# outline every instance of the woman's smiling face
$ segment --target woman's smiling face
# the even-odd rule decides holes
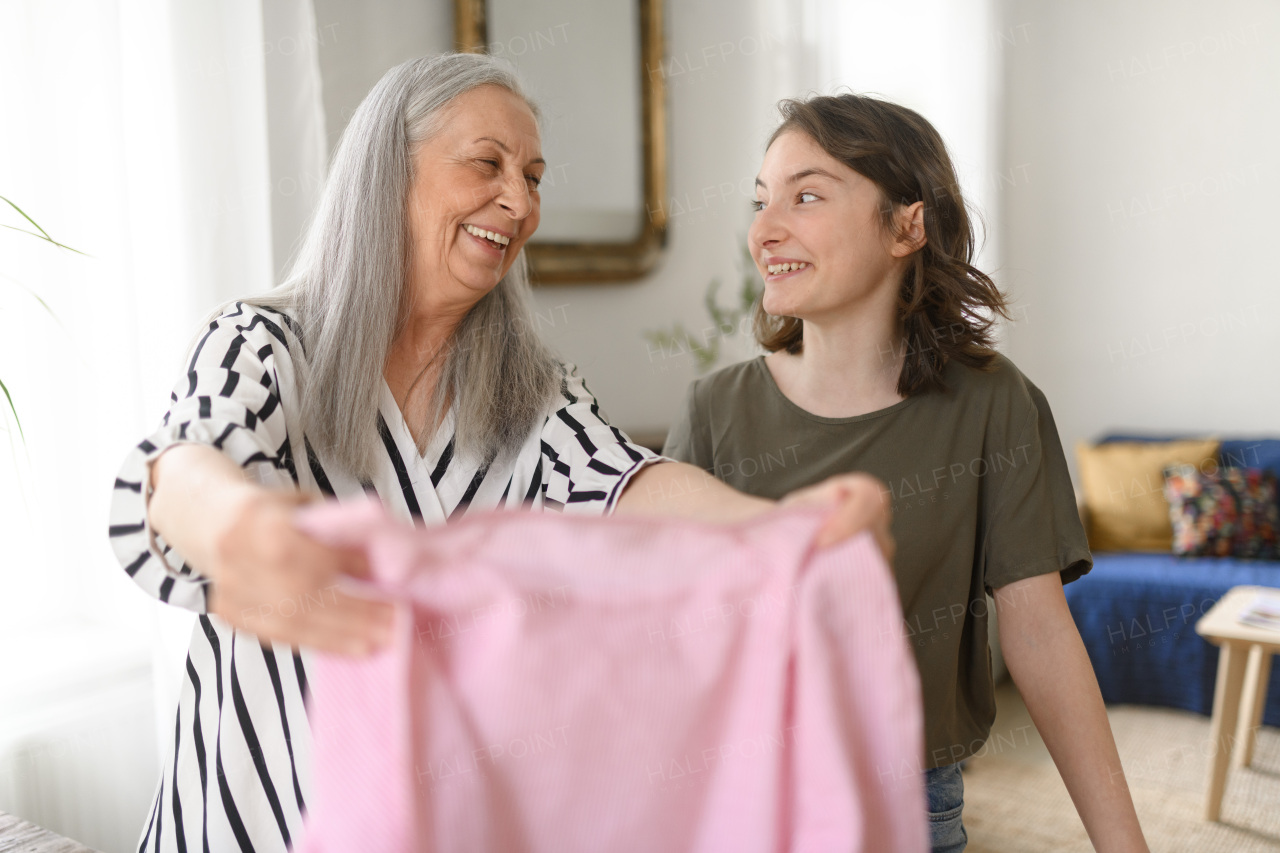
[[[843,314],[889,286],[896,286],[897,277],[889,275],[902,262],[891,253],[892,242],[883,231],[881,212],[882,194],[877,185],[827,153],[806,133],[793,130],[782,133],[766,152],[756,184],[756,214],[748,234],[749,248],[765,282],[763,307],[769,314],[811,320]]]
[[[460,95],[448,107],[440,129],[413,153],[413,179],[409,201],[409,220],[412,243],[411,280],[425,283],[430,300],[438,304],[473,303],[494,287],[510,268],[521,249],[540,223],[539,185],[544,169],[537,122],[528,105],[516,94],[496,85],[484,85]]]

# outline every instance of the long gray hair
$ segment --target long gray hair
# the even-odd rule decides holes
[[[409,61],[389,70],[357,108],[341,138],[319,206],[299,254],[280,288],[247,302],[289,313],[300,325],[308,366],[298,374],[302,424],[309,441],[353,476],[371,477],[380,441],[375,427],[385,361],[412,303],[406,274],[412,251],[408,212],[415,149],[439,130],[449,105],[459,96],[482,85],[498,85],[520,96],[538,116],[510,65],[485,55],[452,53]],[[533,329],[527,267],[523,249],[503,279],[468,312],[447,347],[426,423],[413,425],[421,454],[449,404],[455,413],[455,452],[485,463],[517,451],[545,410],[558,385],[558,362]]]

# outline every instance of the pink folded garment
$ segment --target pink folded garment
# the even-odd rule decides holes
[[[376,506],[326,506],[305,512],[301,526],[322,541],[368,549],[378,589],[398,602],[396,639],[388,649],[367,659],[315,654],[309,710],[314,744],[314,792],[300,849],[306,853],[433,851],[735,851],[924,851],[929,847],[921,776],[922,715],[916,666],[903,637],[901,609],[891,575],[868,534],[817,552],[810,546],[822,517],[792,510],[733,527],[670,520],[602,519],[506,512],[422,530],[391,520]]]

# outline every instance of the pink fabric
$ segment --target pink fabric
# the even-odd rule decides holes
[[[307,853],[429,851],[875,851],[926,851],[928,844],[922,779],[916,772],[923,750],[918,675],[901,630],[902,615],[891,575],[868,535],[816,553],[810,544],[822,518],[807,512],[779,512],[745,526],[717,527],[680,521],[578,518],[508,511],[420,531],[393,521],[378,508],[329,505],[304,514],[303,527],[328,543],[366,547],[382,590],[398,602],[396,642],[370,659],[316,655],[309,710],[314,742],[314,793],[301,850]]]

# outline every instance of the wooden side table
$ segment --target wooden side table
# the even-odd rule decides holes
[[[1250,766],[1257,732],[1262,718],[1273,654],[1280,650],[1280,633],[1243,624],[1236,618],[1259,592],[1278,592],[1274,587],[1240,586],[1231,589],[1196,624],[1195,631],[1209,642],[1220,647],[1220,653],[1211,722],[1210,742],[1211,746],[1205,819],[1216,822],[1219,818],[1229,761],[1235,766]]]

